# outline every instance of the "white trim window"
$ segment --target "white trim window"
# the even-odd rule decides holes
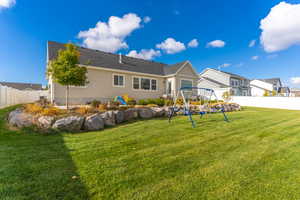
[[[180,83],[181,87],[181,88],[186,87],[193,87],[193,80],[187,79],[181,79]]]
[[[157,79],[153,79],[144,77],[134,77],[136,76],[132,77],[132,86],[133,90],[137,90],[152,91],[157,91],[158,86],[157,83]]]
[[[113,83],[113,86],[116,87],[125,87],[125,76],[123,75],[117,74],[113,74],[113,81],[112,79]]]

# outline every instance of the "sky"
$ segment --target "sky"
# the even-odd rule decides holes
[[[170,64],[189,60],[198,73],[208,67],[217,68],[244,76],[250,79],[280,77],[284,84],[293,87],[300,87],[300,0],[279,1],[275,0],[253,0],[249,1],[237,0],[201,0],[197,1],[187,0],[142,0],[114,0],[106,1],[92,0],[86,1],[72,0],[0,0],[0,81],[41,83],[47,84],[45,73],[46,65],[46,45],[48,40],[65,43],[70,42],[86,47]]]

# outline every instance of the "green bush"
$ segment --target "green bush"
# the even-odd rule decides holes
[[[143,105],[154,104],[160,106],[164,106],[165,104],[165,103],[164,99],[160,98],[155,98],[151,99],[142,99],[138,101],[138,105]]]
[[[94,108],[98,108],[101,103],[102,102],[98,100],[94,100],[91,102],[91,106]]]

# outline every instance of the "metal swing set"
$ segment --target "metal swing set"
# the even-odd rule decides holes
[[[192,125],[193,128],[197,127],[196,126],[195,121],[194,121],[192,116],[193,112],[191,107],[191,101],[200,101],[204,103],[203,105],[210,109],[211,111],[211,106],[212,98],[218,102],[218,99],[216,94],[214,90],[212,89],[207,88],[191,87],[184,87],[180,88],[177,94],[174,99],[174,103],[172,107],[170,108],[168,120],[170,124],[171,121],[173,116],[177,114],[178,112],[183,111],[183,114],[187,116]],[[222,105],[214,109],[214,111],[217,112],[222,113],[224,118],[224,121],[229,122],[229,120],[225,112],[224,106],[221,104]],[[183,107],[177,107],[177,100],[179,99],[182,98],[183,102]],[[202,111],[204,110],[198,112],[201,119],[204,115],[209,113],[209,111]]]

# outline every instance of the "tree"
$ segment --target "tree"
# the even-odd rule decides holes
[[[87,71],[86,67],[79,66],[79,60],[80,54],[76,46],[70,43],[65,45],[67,47],[63,50],[59,50],[57,58],[51,61],[50,62],[47,71],[47,75],[52,78],[53,81],[60,84],[64,86],[66,86],[66,104],[67,110],[69,107],[69,90],[70,86],[84,86],[87,82],[87,77],[86,75]]]
[[[227,91],[222,94],[222,98],[227,102],[229,102],[231,99],[231,95],[229,91]]]
[[[266,90],[265,89],[263,96],[267,97],[268,95],[269,97],[269,92]]]
[[[274,89],[272,92],[272,96],[276,96],[277,94],[277,93]]]

